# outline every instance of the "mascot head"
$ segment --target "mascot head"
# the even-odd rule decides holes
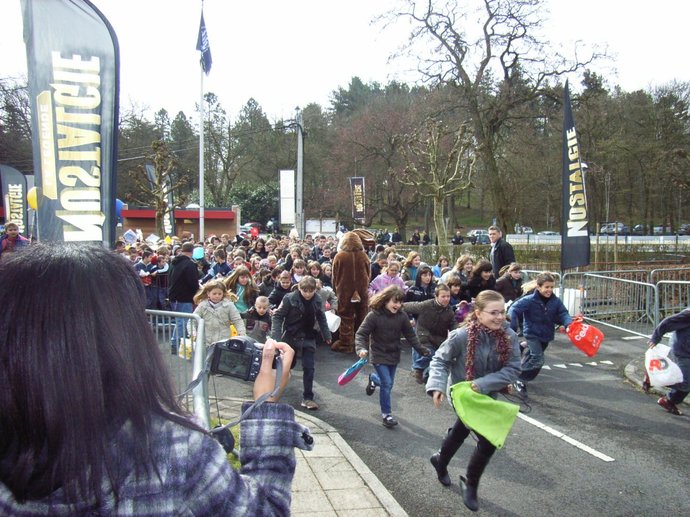
[[[358,234],[353,231],[345,233],[339,241],[337,247],[338,251],[344,251],[348,252],[363,251],[364,249],[362,242]]]

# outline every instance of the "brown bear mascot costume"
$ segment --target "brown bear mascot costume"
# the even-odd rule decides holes
[[[333,261],[332,270],[333,286],[338,299],[338,307],[337,312],[341,319],[339,339],[333,343],[331,348],[335,351],[350,353],[355,351],[354,334],[361,324],[368,311],[368,289],[370,278],[370,262],[363,243],[369,244],[374,241],[374,235],[366,230],[357,229],[344,234],[338,245],[338,251]]]

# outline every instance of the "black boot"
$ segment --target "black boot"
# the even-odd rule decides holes
[[[466,478],[461,477],[461,486],[463,490],[463,498],[465,506],[472,511],[477,511],[479,507],[477,493],[479,481],[492,455],[493,451],[488,455],[486,451],[481,451],[478,447],[473,453],[468,464]]]
[[[441,484],[445,486],[451,486],[451,480],[447,470],[448,461],[442,460],[440,452],[438,452],[431,456],[430,461],[434,467],[436,471],[438,479]]]
[[[468,484],[467,480],[463,475],[460,478],[461,489],[462,487],[463,500],[466,507],[472,511],[477,511],[479,507],[478,503],[477,492],[477,485],[472,486]]]

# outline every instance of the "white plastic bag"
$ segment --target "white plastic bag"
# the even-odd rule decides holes
[[[662,344],[657,344],[656,346],[647,350],[645,354],[645,366],[652,386],[668,386],[683,382],[683,375],[679,366],[668,357],[671,350],[669,346]]]
[[[328,327],[331,332],[336,332],[340,325],[341,321],[341,317],[329,311],[325,312]]]

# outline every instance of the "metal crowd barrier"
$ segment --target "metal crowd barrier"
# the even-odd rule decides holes
[[[657,296],[655,309],[657,313],[657,324],[664,318],[677,313],[689,307],[690,307],[690,281],[669,281],[661,280],[656,285],[656,294]]]
[[[154,310],[145,310],[152,329],[164,357],[168,357],[168,364],[177,394],[183,393],[191,381],[197,377],[203,370],[206,357],[206,346],[196,346],[204,343],[204,320],[197,315],[188,313]],[[203,376],[200,383],[189,393],[182,397],[181,404],[198,419],[198,423],[207,429],[210,429],[210,417],[208,391],[208,376]],[[189,328],[190,321],[196,329],[195,336],[187,338],[180,347],[186,344],[191,346],[193,350],[189,359],[178,354],[172,354],[171,345],[175,329],[176,317],[184,320],[185,328]]]
[[[569,272],[562,275],[555,273],[557,293],[571,314],[580,313],[593,322],[620,330],[635,335],[649,337],[661,320],[690,306],[690,268],[662,268],[651,271],[642,269],[593,272]],[[531,270],[522,270],[526,281],[533,279],[541,271]]]

